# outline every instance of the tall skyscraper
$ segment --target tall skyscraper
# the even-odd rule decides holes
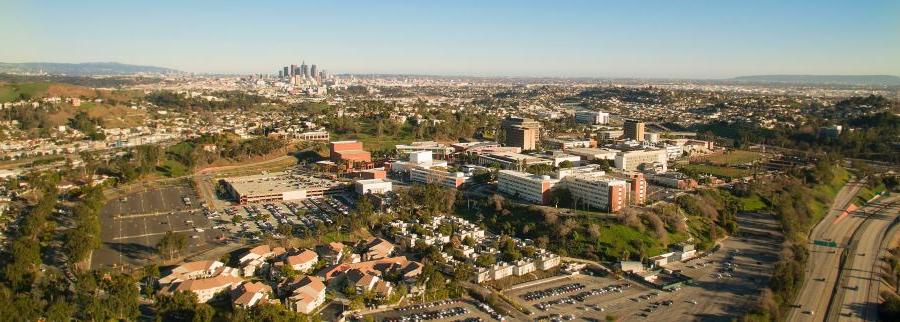
[[[645,123],[634,120],[626,120],[624,124],[624,138],[629,140],[642,141],[644,140],[645,128]]]
[[[310,68],[310,75],[314,78],[318,77],[318,75],[317,66],[314,64],[312,64]]]
[[[305,61],[303,61],[300,67],[301,71],[301,75],[302,75],[307,78],[309,77],[309,72],[308,67],[305,63]]]
[[[519,147],[524,150],[536,150],[540,137],[540,130],[541,126],[539,122],[527,118],[509,117],[502,122],[502,127],[505,133],[505,145]]]
[[[289,77],[290,73],[289,68],[291,67],[285,66],[283,68],[282,74],[283,72],[283,77]]]
[[[297,65],[293,64],[290,67],[290,72],[289,76],[294,76],[296,73]]]

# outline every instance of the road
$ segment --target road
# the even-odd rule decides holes
[[[847,245],[854,231],[864,221],[864,217],[852,216],[840,217],[843,211],[853,199],[862,185],[851,181],[840,189],[834,200],[827,214],[813,229],[810,235],[810,246],[809,255],[802,287],[796,298],[794,305],[788,312],[787,321],[823,321],[838,276],[841,253],[841,249],[811,244],[813,240],[833,240],[841,247]]]
[[[869,217],[856,236],[853,244],[855,248],[849,252],[853,260],[848,260],[844,268],[844,277],[841,282],[841,287],[836,294],[841,305],[838,309],[841,321],[876,321],[879,288],[882,280],[878,275],[880,268],[880,258],[884,251],[883,244],[889,228],[900,212],[900,206],[896,203],[900,198],[893,196],[872,203],[860,210],[858,215]]]

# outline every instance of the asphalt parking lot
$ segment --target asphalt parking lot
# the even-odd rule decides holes
[[[336,216],[350,211],[349,206],[343,202],[341,198],[324,197],[303,200],[279,202],[267,202],[233,206],[225,208],[221,211],[211,211],[202,213],[211,221],[211,227],[225,236],[229,239],[243,239],[257,242],[263,235],[279,236],[278,226],[282,224],[289,224],[298,233],[310,232],[325,226],[333,225]],[[234,221],[235,216],[241,219]]]
[[[692,283],[672,292],[667,292],[626,279],[616,280],[604,277],[577,275],[516,289],[503,291],[508,297],[533,311],[532,319],[552,321],[583,320],[594,321],[603,320],[610,315],[624,321],[729,321],[742,315],[744,311],[756,303],[760,292],[769,280],[780,249],[780,235],[777,221],[772,216],[756,214],[739,214],[738,219],[741,229],[741,233],[722,242],[720,249],[704,257],[673,265],[668,267],[694,279]],[[624,283],[632,284],[610,292],[608,287]],[[581,287],[566,287],[575,284]],[[608,289],[601,293],[597,289]]]
[[[209,230],[210,222],[203,214],[198,204],[198,195],[188,185],[171,185],[133,192],[121,198],[109,201],[101,211],[100,217],[102,228],[101,232],[102,246],[92,254],[92,268],[128,265],[143,265],[146,259],[155,256],[155,246],[168,230],[188,235],[188,244],[183,254],[189,254],[212,246],[220,236]]]
[[[384,312],[380,312],[365,316],[367,318],[371,317],[376,321],[444,321],[498,321],[487,312],[483,305],[472,299],[458,299],[420,304],[413,306],[398,307]]]
[[[585,275],[575,275],[527,287],[504,291],[508,298],[512,299],[533,312],[533,320],[556,320],[594,318],[601,319],[605,318],[606,312],[619,306],[630,298],[650,291],[650,289],[642,285],[634,283],[625,279],[617,280],[611,278]]]

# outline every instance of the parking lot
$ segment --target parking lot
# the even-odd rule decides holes
[[[624,279],[618,280],[604,277],[585,275],[575,275],[549,282],[503,292],[511,299],[535,313],[531,316],[536,320],[565,320],[589,318],[604,318],[607,311],[614,309],[630,298],[649,292],[649,288]]]
[[[103,245],[92,256],[92,267],[97,268],[107,266],[142,265],[146,259],[155,256],[157,243],[169,231],[188,235],[188,244],[182,255],[191,254],[227,243],[260,241],[263,236],[280,237],[278,227],[282,224],[290,225],[293,231],[301,234],[334,224],[335,216],[348,213],[347,198],[342,196],[310,199],[286,202],[277,202],[230,206],[219,211],[203,207],[197,193],[186,184],[181,184],[136,191],[115,200],[110,200],[101,212],[102,236]]]
[[[101,232],[102,246],[92,254],[92,267],[97,268],[107,266],[142,265],[146,259],[155,255],[155,246],[166,233],[170,231],[188,235],[188,244],[184,251],[186,255],[213,245],[220,236],[207,230],[210,225],[197,203],[197,194],[188,185],[171,185],[133,192],[120,198],[109,201],[101,211],[100,217],[102,228]]]
[[[387,311],[367,315],[366,318],[370,317],[377,321],[392,321],[396,322],[407,321],[500,321],[500,316],[487,305],[471,299],[461,299],[459,300],[447,300],[427,303],[395,308]]]
[[[279,225],[290,225],[295,232],[301,234],[335,224],[335,217],[340,214],[348,214],[350,209],[346,203],[341,201],[344,198],[324,197],[303,200],[280,202],[272,202],[232,206],[219,211],[210,210],[203,213],[212,223],[211,227],[232,239],[241,238],[251,241],[257,241],[264,235],[269,235],[280,238]]]

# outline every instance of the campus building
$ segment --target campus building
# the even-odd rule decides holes
[[[563,184],[571,193],[572,197],[577,205],[585,205],[593,208],[605,210],[609,212],[617,212],[626,206],[627,195],[627,184],[624,180],[618,179],[608,176],[602,171],[596,172],[576,173],[563,178]]]
[[[350,168],[371,168],[371,156],[370,152],[364,150],[362,142],[356,141],[338,141],[329,143],[330,153],[330,160],[337,163],[343,161]]]
[[[637,150],[617,153],[615,157],[615,167],[622,170],[629,171],[634,171],[644,169],[652,169],[657,172],[662,173],[667,171],[667,161],[668,159],[667,150],[663,149],[658,149],[656,150]]]
[[[645,128],[645,123],[634,120],[626,120],[623,127],[624,133],[624,138],[627,140],[641,141],[644,140]]]
[[[235,200],[243,204],[255,202],[276,201],[299,200],[336,194],[346,191],[348,187],[346,184],[337,181],[286,172],[228,178],[223,180],[225,186]]]
[[[600,111],[593,111],[583,110],[581,111],[576,111],[574,118],[576,123],[594,125],[609,124],[609,113],[604,112]]]
[[[540,139],[540,132],[541,126],[539,122],[527,118],[513,117],[508,117],[501,123],[505,133],[505,146],[511,146],[518,147],[524,150],[535,150]]]
[[[500,170],[498,174],[498,191],[535,204],[547,204],[551,202],[551,190],[560,180],[544,175],[535,175],[527,173],[509,170]]]

